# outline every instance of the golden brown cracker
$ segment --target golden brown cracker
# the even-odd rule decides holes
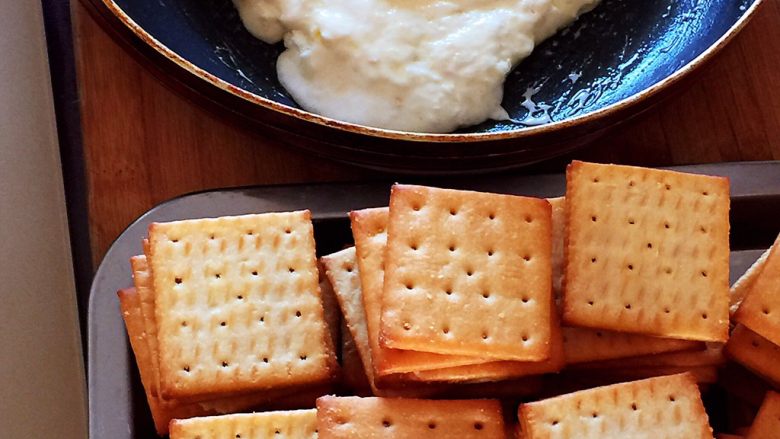
[[[564,328],[565,350],[568,364],[616,359],[633,356],[700,348],[700,344],[696,342],[671,339],[665,339],[637,334],[619,333],[611,331],[588,328]],[[553,290],[557,305],[562,308],[561,300],[563,279],[565,228],[566,219],[565,210],[565,197],[548,199],[552,207],[552,249]]]
[[[387,347],[445,354],[478,356],[519,361],[542,361],[550,356],[551,280],[551,207],[546,200],[514,196],[395,184],[391,193],[382,306],[381,339]]]
[[[564,271],[564,253],[565,231],[566,218],[565,211],[566,204],[565,197],[547,198],[551,206],[551,213],[552,235],[551,246],[552,250],[551,254],[552,284],[556,305],[561,307]]]
[[[375,381],[369,348],[369,339],[365,311],[363,307],[362,293],[354,246],[332,254],[323,256],[321,260],[326,276],[329,280],[349,331],[358,353],[369,382]]]
[[[780,433],[780,394],[773,391],[768,391],[755,419],[746,436],[746,439],[770,439],[777,438]]]
[[[618,384],[581,391],[536,402],[521,405],[518,414],[526,439],[549,438],[577,438],[581,439],[615,437],[654,438],[712,438],[713,434],[695,381],[690,374],[680,374]]]
[[[504,424],[501,407],[497,400],[428,400],[323,396],[317,402],[317,424],[320,439],[386,437],[392,437],[397,439],[438,438],[498,438],[504,436]]]
[[[134,288],[129,288],[118,293],[123,318],[149,406],[156,431],[161,435],[167,434],[170,420],[174,418],[183,418],[238,411],[286,401],[289,397],[284,394],[293,390],[277,391],[267,391],[262,393],[230,396],[220,399],[216,399],[198,402],[191,402],[176,400],[164,400],[151,394],[151,389],[154,384],[151,372],[153,364],[153,359],[146,339],[147,335],[144,328],[144,322],[141,312],[141,299]],[[330,389],[320,389],[320,394],[327,392]]]
[[[694,350],[703,348],[703,343],[686,340],[670,339],[648,336],[588,328],[563,327],[564,349],[567,364],[574,364],[624,358],[669,352]]]
[[[505,380],[518,377],[557,371],[563,367],[563,344],[557,314],[552,321],[551,358],[542,362],[493,361],[477,365],[468,365],[412,372],[395,376],[396,380],[407,381],[419,381],[431,383],[440,382],[475,382]],[[362,306],[359,270],[357,266],[355,248],[349,248],[321,258],[340,304],[351,331],[358,341],[357,345],[370,376],[369,381],[372,382],[373,377],[368,346],[368,338],[365,321],[365,311]],[[379,389],[374,386],[375,394],[386,394],[389,389]],[[412,388],[420,388],[416,383]]]
[[[357,350],[373,395],[382,396],[426,397],[436,393],[441,390],[436,386],[416,384],[407,388],[404,381],[408,381],[408,374],[400,374],[386,375],[381,388],[377,382],[372,360],[366,315],[363,303],[363,293],[361,287],[359,269],[356,259],[355,247],[351,247],[329,255],[323,256],[321,259],[344,317],[349,332]]]
[[[200,417],[183,420],[179,419],[173,420],[170,425],[170,439],[232,439],[236,438],[245,439],[264,439],[276,437],[294,439],[317,439],[317,412],[314,408],[308,410],[280,411],[224,415],[220,416]]]
[[[780,236],[772,247],[761,271],[756,277],[753,284],[746,293],[745,297],[734,316],[735,321],[741,324],[775,344],[780,346],[780,245],[776,245],[780,240]]]
[[[636,167],[594,164],[574,161],[567,169],[567,192],[566,259],[563,315],[565,324],[682,339],[725,342],[728,338],[729,224],[729,179]]]
[[[725,352],[729,357],[772,383],[776,386],[780,386],[780,348],[767,339],[752,331],[743,325],[737,325],[732,333],[730,338],[725,347]]]
[[[334,348],[341,344],[340,338],[341,318],[341,313],[339,305],[331,284],[325,273],[325,269],[318,260],[317,264],[319,275],[319,284],[323,307],[325,323],[331,340],[330,343]]]
[[[762,271],[771,250],[771,247],[765,251],[730,288],[730,313],[733,317],[750,289],[752,288],[756,280]]]
[[[158,396],[159,388],[159,371],[157,337],[157,326],[155,318],[154,293],[153,291],[151,275],[145,255],[134,256],[130,258],[133,282],[140,301],[141,313],[144,326],[144,331],[147,335],[145,338],[149,346],[149,350],[151,358],[151,367],[149,372],[152,385],[150,390],[154,396]]]
[[[350,212],[350,216],[358,263],[371,357],[375,375],[378,379],[387,375],[481,363],[489,361],[475,357],[443,355],[387,348],[379,343],[384,275],[384,255],[386,247],[388,212],[388,208],[377,208]]]
[[[615,360],[608,360],[585,363],[574,365],[578,369],[613,369],[622,368],[626,369],[635,368],[660,367],[685,367],[718,366],[725,364],[726,358],[723,351],[724,345],[721,343],[709,342],[703,350],[691,350],[639,356],[623,358]]]
[[[450,368],[416,372],[410,374],[412,379],[427,382],[486,382],[507,380],[527,376],[538,375],[560,371],[565,366],[565,358],[563,338],[557,313],[553,313],[551,320],[551,330],[550,357],[546,360],[538,362],[504,361],[496,361],[475,365],[467,365]]]
[[[161,395],[166,398],[180,398],[299,385],[329,380],[336,373],[335,357],[327,331],[319,288],[312,226],[309,211],[190,220],[152,224],[149,229],[150,252],[149,263],[152,268],[155,297],[155,317],[157,321]]]

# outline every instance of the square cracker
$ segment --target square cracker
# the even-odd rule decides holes
[[[147,368],[150,380],[149,390],[153,396],[159,397],[159,357],[157,337],[157,329],[155,317],[154,296],[151,273],[148,266],[148,261],[145,255],[131,257],[132,275],[136,293],[140,301],[140,313],[143,325],[144,338],[148,346],[149,364]],[[206,407],[207,412],[201,414],[211,413],[210,409],[214,408],[216,413],[235,411],[232,407],[249,407],[238,400],[238,405],[231,403],[224,405],[221,400],[217,400],[218,405],[228,407],[224,411],[214,407],[210,399],[220,397],[215,394],[205,397],[201,395],[191,398],[181,398],[177,400],[172,400],[172,405],[177,407],[183,406],[185,402],[201,402],[202,406]],[[145,251],[148,251],[148,240],[144,239]],[[258,398],[250,396],[250,401],[254,401]],[[329,318],[326,305],[326,320]],[[323,300],[326,298],[323,292]]]
[[[702,346],[698,342],[661,338],[637,334],[620,333],[590,328],[581,328],[563,327],[564,347],[567,363],[577,363],[621,358],[648,354],[693,349]],[[552,256],[553,290],[557,306],[561,307],[564,262],[565,220],[565,197],[547,199],[552,207]]]
[[[281,437],[293,439],[317,439],[317,412],[315,408],[305,410],[277,411],[191,418],[183,420],[175,418],[170,424],[170,439],[196,438],[205,439],[230,439],[237,438],[260,439],[276,437]]]
[[[357,265],[355,249],[352,247],[327,256],[323,256],[321,260],[334,287],[334,291],[340,303],[347,325],[355,340],[365,366],[374,394],[382,396],[400,396],[397,389],[380,389],[375,385],[369,350],[368,335],[365,318],[365,310],[362,303],[359,270]],[[493,381],[558,371],[563,367],[564,363],[562,338],[557,316],[554,316],[551,343],[551,359],[539,362],[492,361],[478,365],[467,365],[412,372],[390,376],[393,380],[430,382],[472,382]],[[411,390],[416,389],[417,395],[422,395],[419,383],[415,384],[404,396],[408,397]]]
[[[756,417],[746,436],[746,439],[768,439],[777,438],[780,430],[780,392],[768,391]]]
[[[489,361],[478,357],[466,356],[443,355],[388,348],[379,343],[384,275],[384,255],[386,247],[387,234],[388,208],[376,208],[350,212],[350,216],[357,256],[370,351],[375,375],[379,379],[387,375],[481,363]]]
[[[147,341],[148,335],[145,331],[143,318],[141,310],[141,299],[135,288],[118,291],[122,315],[145,392],[156,431],[161,435],[167,434],[170,420],[176,418],[183,418],[233,412],[270,405],[284,404],[290,398],[287,393],[293,391],[289,389],[278,390],[252,394],[238,395],[198,402],[192,402],[177,400],[164,400],[152,394],[151,389],[154,385],[152,372],[153,360]],[[312,389],[321,393],[326,393],[330,389]],[[298,391],[296,395],[307,392]]]
[[[317,424],[320,439],[390,437],[398,439],[437,438],[495,438],[504,437],[504,422],[500,403],[496,400],[433,400],[382,398],[369,398],[324,396],[317,400]]]
[[[629,437],[638,439],[673,438],[712,438],[713,434],[695,381],[690,374],[686,373],[590,389],[536,402],[521,405],[518,414],[526,439],[551,438],[575,438],[584,439]]]
[[[309,211],[190,220],[152,224],[149,229],[149,264],[152,269],[158,339],[161,396],[165,398],[181,398],[309,384],[329,380],[336,371],[335,357],[324,319],[319,287],[312,225]]]
[[[551,283],[551,206],[546,200],[515,196],[395,184],[391,192],[384,289],[382,301],[381,338],[385,345],[392,348],[523,361],[540,361],[550,357]]]
[[[763,337],[752,331],[743,325],[738,324],[732,333],[730,338],[725,347],[726,354],[732,359],[746,368],[763,377],[772,383],[776,386],[780,386],[780,347]]]
[[[130,259],[131,265],[133,282],[138,296],[140,300],[140,308],[144,329],[147,335],[145,338],[148,345],[150,355],[152,360],[150,372],[152,385],[150,390],[154,396],[157,396],[159,391],[159,368],[158,357],[157,326],[155,318],[154,295],[152,284],[151,274],[149,270],[147,260],[145,255],[134,256]]]
[[[626,166],[592,164],[574,161],[567,169],[567,198],[566,257],[563,319],[566,324],[675,338],[705,341],[727,341],[729,325],[729,180],[724,178]]]
[[[247,439],[263,439],[277,437],[293,439],[317,439],[317,413],[316,409],[283,411],[238,414],[193,418],[184,420],[176,419],[170,422],[170,439],[232,439],[236,438]]]
[[[769,340],[776,345],[780,345],[780,245],[776,245],[780,240],[779,235],[767,257],[762,268],[747,292],[745,297],[735,314],[734,319],[756,333]]]

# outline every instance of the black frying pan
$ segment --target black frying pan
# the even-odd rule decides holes
[[[650,106],[682,84],[684,78],[712,56],[741,29],[762,0],[607,0],[567,29],[540,45],[533,54],[519,65],[506,81],[504,103],[514,122],[488,122],[447,135],[419,134],[375,129],[339,122],[302,111],[278,82],[274,61],[284,47],[268,45],[252,37],[243,27],[230,0],[84,0],[110,28],[174,85],[218,111],[234,112],[254,124],[273,129],[284,140],[304,146],[321,155],[373,167],[398,170],[444,172],[495,169],[519,165],[558,155],[594,139],[605,129]],[[530,107],[526,101],[530,90],[534,92]]]

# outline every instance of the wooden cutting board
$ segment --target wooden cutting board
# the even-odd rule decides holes
[[[94,263],[99,262],[110,244],[129,223],[157,203],[188,192],[226,186],[369,179],[382,177],[376,173],[310,156],[231,121],[209,113],[169,90],[140,65],[102,30],[78,1],[74,1],[75,36],[81,101],[91,245]],[[755,18],[739,36],[702,71],[692,87],[613,131],[590,147],[525,171],[560,171],[570,158],[656,166],[727,161],[780,159],[780,0],[765,0]]]

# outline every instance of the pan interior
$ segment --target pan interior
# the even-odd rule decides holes
[[[486,133],[507,131],[564,120],[601,109],[638,93],[670,76],[705,51],[730,29],[756,0],[642,0],[604,0],[597,8],[537,47],[533,54],[517,66],[506,80],[503,104],[513,121],[488,121],[479,125],[462,129],[460,133]],[[275,61],[284,46],[266,44],[252,37],[244,28],[230,0],[113,0],[125,13],[157,40],[198,67],[235,86],[264,98],[292,107],[299,107],[280,84],[276,74]]]

